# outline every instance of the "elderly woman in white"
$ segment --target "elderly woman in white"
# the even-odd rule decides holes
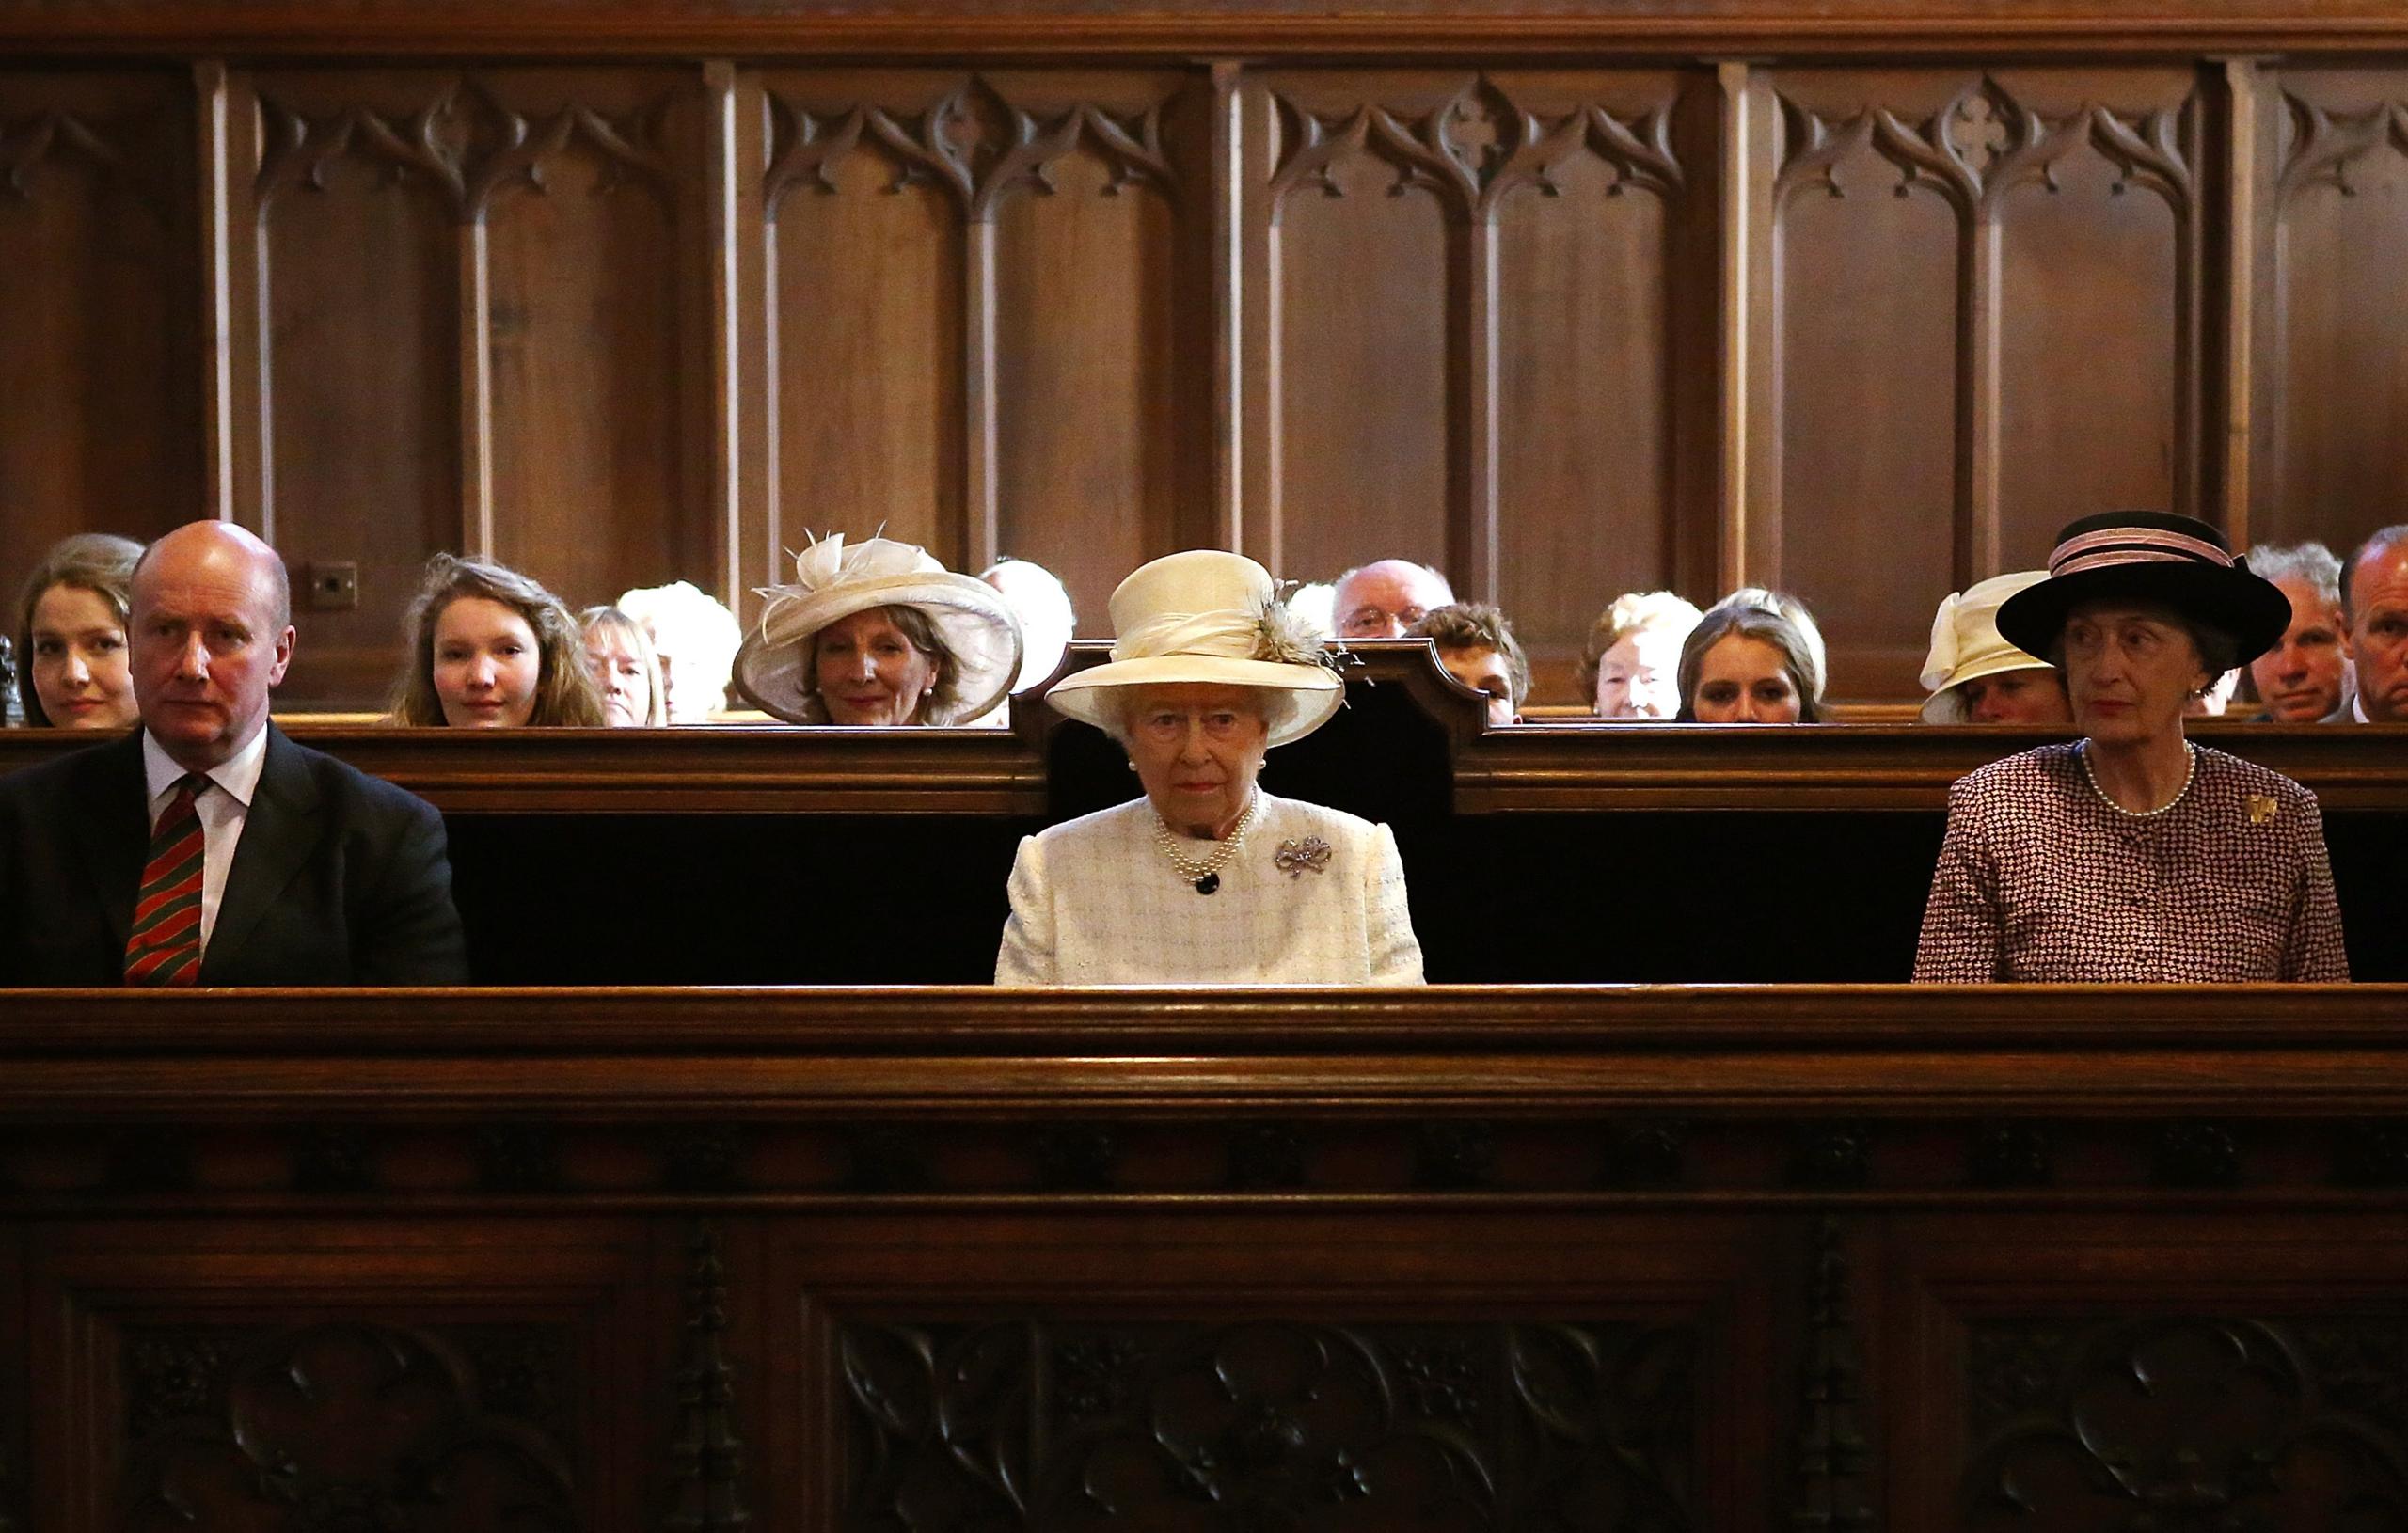
[[[1009,881],[1011,910],[997,959],[997,985],[1403,985],[1422,982],[1422,956],[1410,920],[1402,864],[1389,829],[1330,809],[1268,795],[1256,782],[1267,750],[1307,735],[1334,714],[1344,695],[1318,643],[1295,625],[1260,564],[1234,553],[1193,550],[1149,562],[1122,582],[1109,602],[1117,639],[1110,662],[1063,678],[1047,696],[1059,712],[1110,732],[1125,748],[1145,797],[1023,839]]]

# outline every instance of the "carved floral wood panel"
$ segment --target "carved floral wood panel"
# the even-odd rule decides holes
[[[2408,1525],[2408,1316],[2328,1314],[2270,1318],[2197,1315],[1986,1320],[1969,1331],[1971,1418],[1976,1440],[1963,1483],[1963,1526],[1980,1529],[2268,1528],[2299,1533]]]
[[[541,1325],[401,1328],[356,1320],[297,1327],[137,1326],[119,1334],[126,1383],[126,1472],[117,1526],[129,1529],[364,1528],[526,1533],[577,1528],[576,1399],[584,1387],[571,1336]]]
[[[144,538],[200,513],[203,505],[189,88],[173,71],[0,71],[0,588],[12,597],[28,569],[50,542],[74,531],[103,529]]]
[[[350,1205],[327,1220],[54,1221],[28,1259],[24,1304],[34,1375],[44,1381],[40,1408],[28,1422],[32,1454],[27,1498],[50,1525],[292,1533],[636,1533],[674,1492],[679,1259],[669,1231],[521,1217],[502,1225],[378,1216],[361,1223],[359,1191],[301,1193]]]
[[[1553,1526],[1669,1530],[1695,1526],[1696,1335],[1687,1330],[1623,1324],[1367,1324],[1257,1320],[1227,1324],[1018,1320],[981,1324],[847,1323],[840,1331],[848,1470],[843,1527],[942,1529],[1022,1527],[1514,1529]]]

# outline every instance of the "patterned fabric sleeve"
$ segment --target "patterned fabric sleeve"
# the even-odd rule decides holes
[[[1962,780],[1951,787],[1947,828],[1927,901],[1911,978],[1918,983],[1989,983],[2001,978],[2004,932],[1992,856],[1985,837],[1979,795]]]
[[[1051,892],[1044,875],[1043,853],[1037,837],[1022,838],[1008,882],[1010,909],[996,963],[995,985],[1007,988],[1028,988],[1056,985],[1059,981]]]
[[[2351,978],[2339,912],[2321,826],[2321,812],[2311,796],[2307,808],[2305,832],[2305,864],[2282,958],[2281,979],[2299,982],[2347,982]]]
[[[1385,823],[1374,827],[1375,834],[1366,868],[1366,931],[1370,983],[1376,985],[1417,985],[1424,983],[1423,956],[1411,923],[1404,873],[1392,832]]]

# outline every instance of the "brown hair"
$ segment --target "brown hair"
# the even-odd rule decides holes
[[[600,727],[604,721],[600,699],[585,664],[581,631],[562,601],[530,577],[497,564],[439,553],[429,560],[421,587],[404,620],[408,657],[392,694],[389,716],[395,724],[439,727],[445,722],[433,674],[434,636],[441,612],[454,601],[467,596],[491,600],[513,610],[525,621],[538,641],[539,675],[531,726]]]
[[[645,674],[649,691],[646,712],[640,723],[644,727],[665,727],[668,722],[657,654],[647,629],[616,606],[603,605],[586,608],[578,615],[582,640],[589,641],[599,631],[624,640],[637,656]],[[597,692],[603,689],[597,681]]]
[[[30,574],[22,590],[17,641],[17,689],[27,725],[47,728],[51,723],[40,702],[32,677],[33,660],[32,622],[36,606],[52,588],[63,585],[91,592],[107,603],[122,630],[129,623],[131,577],[144,546],[133,540],[108,533],[82,533],[64,538],[51,547]]]
[[[1676,721],[1696,722],[1695,696],[1705,654],[1717,643],[1735,635],[1768,642],[1782,653],[1783,668],[1800,700],[1799,723],[1823,722],[1824,667],[1822,639],[1809,610],[1795,597],[1756,588],[1742,588],[1708,609],[1684,643],[1677,674],[1681,701]]]
[[[1528,699],[1531,678],[1526,654],[1513,633],[1510,624],[1498,608],[1485,603],[1454,603],[1432,610],[1407,631],[1407,637],[1430,638],[1442,653],[1486,649],[1496,651],[1504,661],[1512,695],[1508,701],[1516,707]]]
[[[936,662],[937,682],[924,702],[916,709],[913,722],[938,726],[953,723],[962,705],[960,687],[962,668],[958,657],[943,641],[935,622],[927,613],[911,606],[897,604],[863,608],[879,614],[893,624],[917,651]],[[825,703],[819,694],[816,674],[817,649],[822,628],[804,640],[808,651],[796,681],[809,710],[821,722],[828,719]]]

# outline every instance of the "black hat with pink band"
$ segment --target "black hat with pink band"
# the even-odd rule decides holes
[[[1997,610],[1997,628],[2009,643],[2038,656],[2053,649],[2073,608],[2104,598],[2159,604],[2233,640],[2236,664],[2244,664],[2276,644],[2291,620],[2289,601],[2278,587],[2249,571],[2245,560],[2233,556],[2222,533],[2205,521],[2164,513],[2117,512],[2083,517],[2066,526],[2049,561],[2049,577],[2013,595]]]

